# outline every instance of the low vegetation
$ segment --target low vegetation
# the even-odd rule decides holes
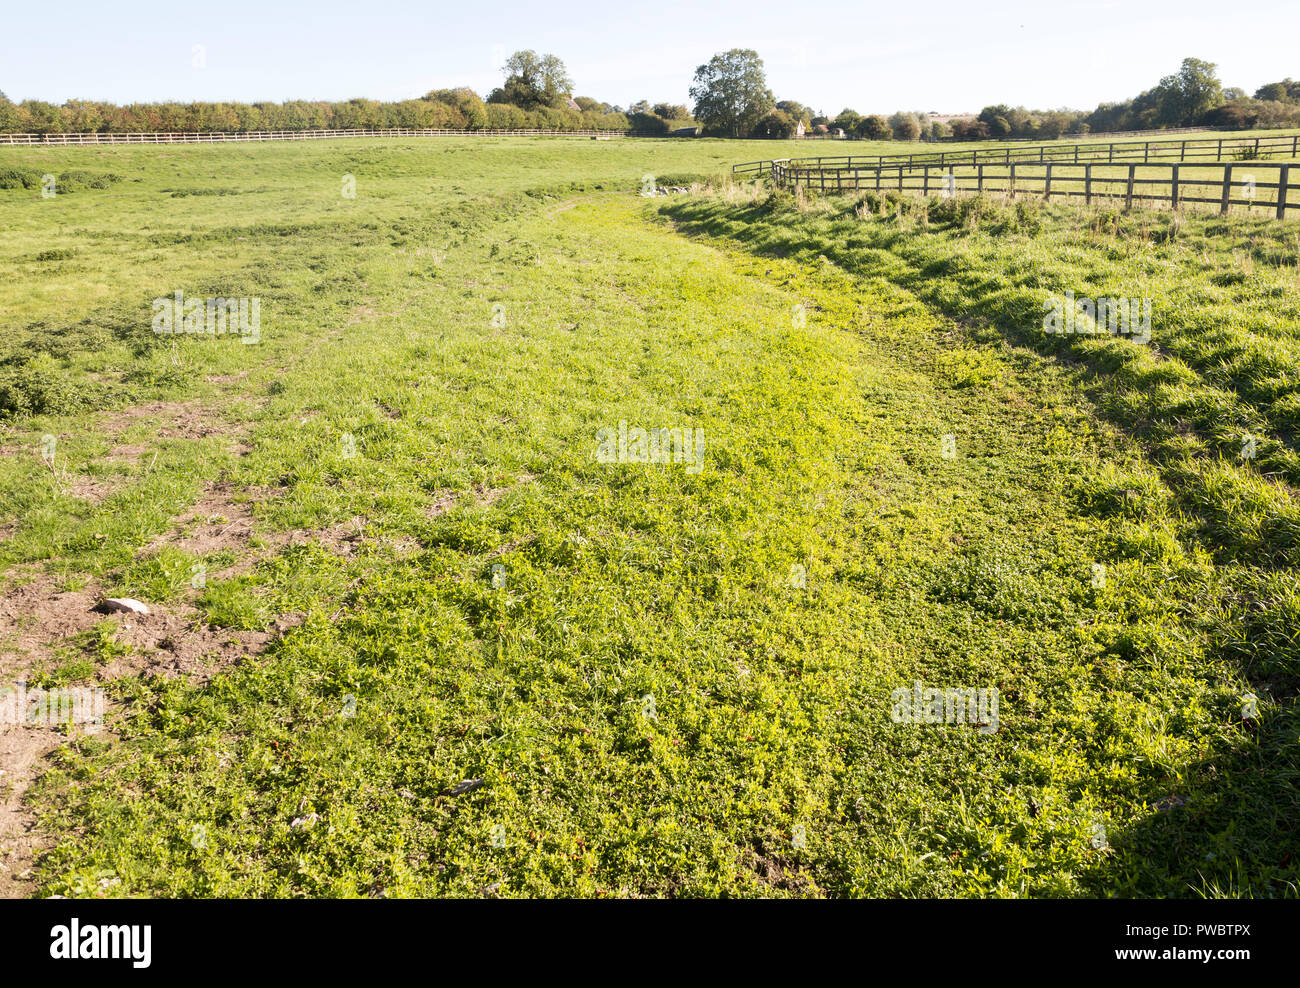
[[[125,175],[126,181],[47,201],[25,185],[0,191],[0,301],[15,328],[0,345],[5,671],[44,685],[101,684],[110,692],[110,732],[56,737],[22,803],[43,836],[25,892],[74,896],[1219,896],[1297,895],[1297,563],[1298,263],[1293,223],[1142,215],[986,200],[811,199],[716,178],[734,161],[773,156],[773,143],[473,140],[28,150],[0,153],[0,169]],[[1153,298],[1152,341],[1043,334],[1044,298],[1064,294]],[[154,334],[149,306],[174,293],[261,298],[261,340]],[[998,689],[999,725],[897,723],[890,697],[915,685]],[[703,429],[704,466],[600,461],[596,435],[621,426]],[[23,648],[67,603],[102,595],[147,600],[150,618],[99,617],[41,648]]]

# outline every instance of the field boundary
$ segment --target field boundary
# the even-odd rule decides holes
[[[830,156],[775,159],[798,167],[861,168],[903,165],[977,165],[981,163],[1052,163],[1116,162],[1149,164],[1160,158],[1174,159],[1180,162],[1202,157],[1211,162],[1225,161],[1225,151],[1240,150],[1254,159],[1267,154],[1283,154],[1290,158],[1300,158],[1300,137],[1299,133],[1268,137],[1183,139],[1136,142],[1097,142],[972,149],[968,151],[928,152],[866,156]],[[774,160],[741,163],[732,167],[732,174],[764,175],[771,172]]]
[[[1023,162],[965,165],[931,165],[840,168],[800,168],[795,161],[772,161],[771,177],[777,185],[835,193],[864,191],[910,193],[928,197],[932,192],[948,197],[962,193],[1034,196],[1044,199],[1080,197],[1090,206],[1095,198],[1123,202],[1126,210],[1138,202],[1168,203],[1173,210],[1190,203],[1217,206],[1223,216],[1235,205],[1270,209],[1277,219],[1285,219],[1288,212],[1300,211],[1300,183],[1294,181],[1291,162],[1131,163],[1127,165]],[[1273,181],[1257,181],[1257,171],[1273,177]],[[1206,188],[1216,190],[1211,198],[1202,193]],[[1271,197],[1256,195],[1272,189]]]
[[[366,130],[345,129],[339,130],[266,131],[246,132],[167,132],[26,134],[0,133],[0,146],[60,146],[65,145],[203,143],[326,139],[360,137],[447,137],[470,136],[565,136],[603,138],[634,136],[647,136],[631,130],[485,129],[475,130],[427,129],[400,129]]]

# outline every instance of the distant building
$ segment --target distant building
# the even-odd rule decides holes
[[[794,137],[800,138],[804,137],[806,133],[806,128],[803,120],[798,120]]]
[[[678,137],[696,137],[699,133],[699,126],[692,126],[675,129],[671,132],[671,136]]]
[[[581,108],[571,96],[566,98],[566,108],[575,112],[581,112]]]

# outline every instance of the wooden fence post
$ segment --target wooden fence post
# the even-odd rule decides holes
[[[926,164],[923,168],[924,179],[923,180],[923,196],[927,198],[929,193],[930,171],[930,166]]]
[[[978,173],[978,180],[977,191],[982,196],[984,187],[984,164],[977,165]]]
[[[1133,199],[1135,174],[1136,164],[1130,164],[1128,172],[1126,202],[1126,211],[1131,210]]]
[[[1179,164],[1172,164],[1171,189],[1171,210],[1177,211],[1179,203]]]
[[[1015,171],[1016,167],[1014,163],[1010,164],[1009,183],[1008,193],[1010,198],[1014,198],[1015,192]]]
[[[1085,204],[1090,205],[1092,197],[1092,187],[1091,164],[1084,165],[1085,175]]]
[[[1050,162],[1045,165],[1045,177],[1044,200],[1050,200],[1050,194],[1052,171],[1052,165]]]
[[[1276,219],[1284,219],[1286,210],[1288,205],[1288,190],[1289,164],[1282,164],[1279,170],[1277,196]]]
[[[1224,164],[1224,171],[1220,215],[1227,215],[1230,207],[1231,187],[1231,177],[1233,169],[1233,165],[1229,164]]]

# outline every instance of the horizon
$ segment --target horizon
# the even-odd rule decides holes
[[[84,5],[52,34],[43,11],[22,8],[10,13],[0,89],[17,103],[30,98],[60,104],[75,98],[115,103],[341,101],[360,97],[388,102],[417,98],[434,89],[467,86],[485,96],[504,80],[500,67],[511,52],[527,48],[562,58],[574,82],[574,94],[625,107],[641,99],[691,105],[688,91],[695,68],[720,51],[747,47],[759,52],[776,100],[796,100],[831,117],[846,107],[867,114],[904,110],[951,115],[975,113],[989,104],[1089,111],[1101,104],[1129,99],[1176,71],[1184,56],[1215,62],[1224,85],[1246,90],[1296,75],[1294,47],[1284,30],[1238,39],[1221,31],[1219,6],[1203,0],[1181,3],[1178,24],[1164,23],[1157,2],[1105,3],[1118,22],[1079,27],[1070,22],[1092,7],[1075,1],[1047,11],[1025,0],[1012,0],[979,10],[941,0],[930,16],[918,11],[872,13],[837,0],[821,8],[836,37],[828,40],[809,30],[792,35],[787,11],[765,2],[741,5],[728,0],[702,12],[678,1],[660,6],[649,19],[585,6],[556,23],[555,11],[509,4],[439,13],[402,0],[358,13],[338,0],[325,0],[306,13],[286,4],[271,6],[234,0],[217,26],[201,11],[174,11],[153,0],[114,9]],[[1291,12],[1281,0],[1268,0],[1249,15],[1252,23],[1274,24]],[[1080,51],[1083,72],[1062,71],[1061,39]],[[610,51],[609,36],[636,31],[635,51]],[[256,37],[242,37],[234,25],[258,23]],[[359,19],[373,30],[369,37],[356,31]],[[695,38],[680,39],[686,23]]]

